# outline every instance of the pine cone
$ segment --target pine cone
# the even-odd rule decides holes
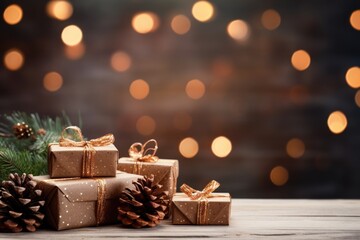
[[[135,188],[134,190],[127,188],[123,191],[120,197],[120,205],[118,208],[118,220],[120,220],[123,225],[135,228],[150,227],[154,227],[162,220],[169,210],[168,210],[170,201],[168,195],[168,191],[161,191],[162,186],[158,184],[154,185],[153,186],[154,174],[149,177],[140,178],[136,181],[133,181]]]
[[[21,177],[17,173],[9,175],[9,181],[3,181],[0,188],[0,231],[20,232],[26,229],[27,231],[34,232],[41,224],[44,217],[43,208],[45,202],[41,197],[42,191],[35,188],[37,184],[33,179],[33,175],[23,173]]]
[[[15,136],[19,139],[25,139],[29,138],[33,136],[33,131],[31,127],[24,122],[20,123],[18,123],[14,125],[13,126],[13,132]]]

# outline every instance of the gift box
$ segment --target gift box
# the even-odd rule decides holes
[[[91,162],[88,166],[88,173],[85,166],[84,153],[84,147],[63,147],[57,144],[52,144],[49,146],[48,163],[48,172],[51,178],[79,177],[114,177],[116,174],[117,162],[119,155],[117,148],[112,144],[106,146],[94,147],[95,153],[90,160]]]
[[[231,208],[231,197],[229,193],[213,193],[220,185],[216,180],[212,180],[200,191],[193,188],[184,183],[180,188],[183,193],[177,193],[173,196],[172,203],[172,224],[185,224],[208,225],[229,225],[230,212]]]
[[[168,191],[171,199],[176,191],[177,180],[179,172],[179,167],[178,160],[168,159],[160,159],[155,162],[145,162],[137,161],[132,158],[123,157],[119,159],[117,169],[121,171],[146,176],[154,175],[154,184],[158,184],[162,185],[162,191]]]
[[[119,199],[121,192],[127,188],[133,189],[132,181],[137,179],[142,176],[121,172],[117,172],[116,177],[104,178],[74,178],[52,179],[48,176],[37,176],[33,179],[38,182],[38,187],[42,190],[46,201],[45,206],[45,217],[44,222],[48,224],[54,229],[59,230],[101,225],[112,224],[116,223],[117,219],[117,208],[119,204]]]
[[[229,225],[230,212],[231,206],[231,198],[229,193],[213,193],[212,196],[206,199],[191,200],[186,194],[182,193],[177,193],[173,196],[172,203],[172,224],[180,224],[189,225],[193,224],[198,225]]]

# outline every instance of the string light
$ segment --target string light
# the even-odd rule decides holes
[[[147,82],[141,79],[136,79],[138,80],[134,80],[131,84],[129,90],[132,97],[138,100],[141,100],[147,97],[150,91],[150,88]]]
[[[129,69],[131,65],[132,62],[130,57],[127,53],[120,51],[118,51],[113,54],[111,58],[111,65],[113,69],[119,72],[123,72]]]
[[[146,34],[154,31],[158,28],[159,24],[159,19],[157,15],[151,12],[143,12],[135,15],[132,20],[132,26],[135,31],[141,34]]]
[[[305,146],[304,142],[300,139],[296,138],[291,138],[287,143],[286,147],[286,151],[289,156],[293,158],[299,158],[303,156],[305,152]]]
[[[346,81],[349,86],[353,88],[359,88],[360,86],[360,68],[358,67],[352,67],[348,69],[345,76]]]
[[[214,14],[214,9],[213,5],[209,2],[205,1],[199,1],[195,3],[192,8],[192,14],[195,19],[201,22],[205,22],[209,21],[213,18]]]
[[[350,17],[350,23],[353,28],[359,31],[360,31],[360,9],[354,11],[353,12]]]
[[[186,84],[185,91],[189,98],[197,100],[198,99],[202,98],[205,93],[205,86],[203,82],[197,79],[193,79],[195,80],[191,80]]]
[[[23,17],[23,13],[22,9],[19,5],[15,4],[12,4],[5,9],[3,13],[3,18],[6,23],[10,25],[14,25],[19,23],[22,19]]]
[[[82,41],[83,35],[81,30],[78,26],[74,25],[69,25],[63,29],[61,36],[63,43],[69,46],[74,46],[78,44]]]
[[[286,184],[288,182],[289,176],[288,170],[282,166],[277,166],[273,168],[270,173],[270,179],[273,184],[277,186],[282,186]]]
[[[63,79],[61,75],[57,72],[49,72],[44,76],[43,83],[44,87],[47,91],[54,92],[58,91],[62,86],[63,84]]]
[[[213,154],[218,157],[223,158],[229,155],[232,149],[232,145],[230,140],[227,138],[223,136],[219,136],[213,140],[211,147]]]
[[[328,118],[327,123],[330,130],[332,132],[335,134],[339,134],[343,132],[346,129],[347,125],[347,119],[345,115],[345,114],[340,111],[335,111],[331,113]]]
[[[247,39],[249,35],[249,29],[248,25],[245,21],[238,19],[233,21],[232,21],[228,24],[227,28],[227,32],[231,38],[232,38],[238,41],[243,41]]]
[[[199,146],[196,140],[190,137],[187,137],[180,142],[179,147],[179,151],[181,154],[183,156],[187,158],[193,158],[198,153],[199,147]]]
[[[264,11],[261,18],[262,25],[267,29],[270,30],[274,30],[279,27],[279,26],[281,22],[281,17],[279,13],[275,10],[273,9],[269,9],[265,11]]]
[[[300,71],[303,71],[307,69],[310,65],[311,60],[310,56],[306,51],[302,50],[298,50],[294,52],[291,58],[291,62],[294,68]]]
[[[136,123],[136,128],[138,132],[142,135],[147,136],[152,135],[150,134],[154,133],[156,127],[156,123],[154,119],[151,117],[146,115],[139,118]]]
[[[73,8],[70,2],[66,1],[58,0],[54,1],[49,1],[46,8],[47,14],[51,17],[55,19],[63,21],[68,19],[72,16],[73,10]]]
[[[358,90],[355,95],[355,102],[358,107],[360,107],[360,90]]]
[[[15,71],[20,69],[23,66],[24,62],[24,56],[22,52],[20,50],[16,49],[12,49],[8,51],[7,51],[4,56],[4,64],[7,69],[11,71]]]
[[[174,17],[171,22],[171,27],[174,32],[180,35],[186,34],[190,29],[191,27],[191,23],[189,19],[186,16],[182,15],[178,15]]]
[[[81,58],[85,53],[85,44],[82,42],[81,42],[78,44],[73,46],[69,46],[65,45],[65,53],[66,57],[72,60],[76,60]]]

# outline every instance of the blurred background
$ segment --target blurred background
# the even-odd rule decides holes
[[[219,191],[230,192],[233,197],[282,198],[360,198],[360,168],[360,1],[317,1],[255,0],[230,1],[160,0],[54,1],[19,1],[1,0],[0,5],[1,18],[0,23],[0,103],[1,115],[17,110],[49,116],[61,115],[63,109],[75,123],[80,112],[83,122],[83,133],[90,139],[110,132],[114,133],[121,156],[127,156],[129,145],[155,138],[159,143],[158,157],[173,158],[180,160],[180,175],[178,185],[185,183],[200,189],[209,181],[216,178],[221,184]]]

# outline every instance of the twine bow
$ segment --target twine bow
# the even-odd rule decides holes
[[[159,157],[155,156],[158,148],[157,142],[155,139],[151,139],[144,143],[144,144],[137,142],[131,145],[128,152],[129,152],[129,156],[135,160],[135,161],[146,162],[157,162]],[[154,143],[154,147],[150,147],[146,148],[148,144],[152,144],[150,143]]]
[[[61,137],[59,141],[59,145],[63,147],[84,147],[82,162],[82,177],[93,177],[94,161],[94,156],[96,153],[95,147],[104,146],[112,144],[115,140],[113,134],[107,134],[101,137],[87,141],[84,140],[82,133],[79,127],[75,126],[69,126],[62,131]],[[74,130],[78,137],[79,137],[80,141],[75,141],[66,137],[65,136],[66,131],[70,129]]]
[[[220,185],[217,181],[213,180],[206,185],[204,189],[200,191],[192,188],[186,184],[184,184],[180,187],[181,191],[187,195],[191,200],[196,200],[198,201],[197,220],[197,224],[207,224],[208,220],[207,214],[208,212],[208,198],[211,197],[212,192],[214,192]]]

